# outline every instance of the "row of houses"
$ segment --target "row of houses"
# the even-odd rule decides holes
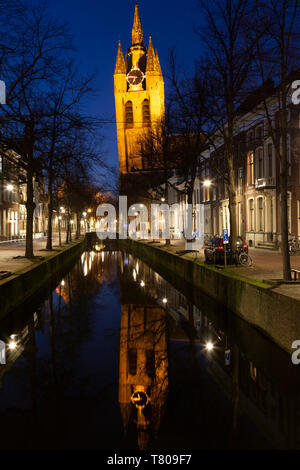
[[[280,243],[281,238],[280,229],[280,162],[276,157],[268,119],[262,101],[255,106],[242,113],[236,126],[235,137],[235,183],[237,199],[236,210],[238,235],[246,237],[250,246],[277,247]],[[222,234],[224,228],[230,229],[229,200],[227,179],[224,152],[224,143],[221,138],[215,137],[213,143],[202,156],[194,186],[193,203],[204,205],[204,234],[208,237]],[[290,236],[300,238],[300,105],[294,104],[289,97],[287,105],[287,146],[289,167],[288,180],[288,228]],[[168,204],[178,203],[182,205],[188,200],[183,190],[185,184],[175,172],[169,180],[168,191]],[[278,109],[276,107],[277,99],[275,95],[267,98],[272,101],[272,126],[275,133],[279,135]]]
[[[25,171],[20,162],[20,155],[2,142],[0,146],[0,239],[1,241],[25,238],[26,234],[26,202],[27,196]],[[34,183],[34,199],[35,205],[33,230],[35,238],[43,236],[46,229],[46,210],[45,197],[43,184],[35,178]]]
[[[21,161],[20,155],[8,145],[0,141],[0,242],[18,240],[26,238],[26,223],[27,217],[26,204],[27,196],[26,173]],[[37,239],[45,236],[47,229],[47,215],[48,211],[47,204],[47,196],[45,192],[45,185],[42,177],[33,179],[34,201],[35,205],[33,227],[33,237]],[[66,231],[67,222],[65,208],[54,210],[53,223],[53,230],[58,232],[58,217],[60,217],[60,228],[62,232]],[[75,233],[77,219],[75,216],[70,219],[71,230]],[[81,223],[82,231],[86,230],[87,220],[82,218]]]

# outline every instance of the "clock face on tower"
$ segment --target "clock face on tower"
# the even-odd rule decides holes
[[[145,77],[142,71],[138,68],[132,68],[127,75],[127,80],[130,85],[136,86],[140,84],[141,84]]]

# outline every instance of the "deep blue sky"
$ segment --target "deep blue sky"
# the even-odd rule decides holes
[[[117,165],[117,149],[114,104],[113,83],[113,74],[117,50],[118,40],[121,39],[124,54],[130,45],[135,3],[133,0],[49,0],[51,12],[61,20],[69,22],[77,50],[76,56],[84,74],[93,72],[97,73],[96,84],[99,92],[94,101],[89,104],[89,113],[100,115],[111,123],[104,126],[102,133],[105,137],[106,154],[110,164]],[[139,8],[146,46],[148,46],[149,35],[151,35],[154,47],[157,48],[163,71],[166,69],[169,51],[171,47],[176,46],[178,54],[189,67],[199,55],[199,40],[193,30],[193,26],[200,22],[200,14],[197,4],[197,0],[139,0]]]

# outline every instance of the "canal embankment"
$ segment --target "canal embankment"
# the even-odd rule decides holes
[[[35,251],[35,258],[32,260],[28,260],[20,256],[15,259],[11,256],[6,258],[5,265],[3,263],[1,268],[5,267],[5,272],[13,271],[6,277],[0,280],[0,319],[6,316],[11,311],[20,306],[23,302],[31,297],[48,283],[54,276],[58,279],[66,272],[85,249],[86,245],[86,240],[82,236],[79,240],[75,240],[70,243],[54,247],[53,251],[48,251],[40,249]],[[16,249],[20,252],[20,246]],[[12,247],[9,251],[13,251]]]
[[[297,298],[275,291],[274,286],[259,279],[248,278],[239,275],[238,270],[228,269],[206,264],[193,254],[177,254],[164,248],[145,242],[128,239],[119,241],[120,248],[126,249],[163,275],[176,276],[202,291],[258,329],[290,354],[293,350],[291,346],[294,340],[300,339],[300,302]]]

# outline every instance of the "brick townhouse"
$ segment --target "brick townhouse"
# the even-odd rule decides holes
[[[238,234],[245,236],[251,246],[275,248],[281,241],[280,228],[280,163],[275,157],[275,150],[269,130],[268,122],[263,103],[257,102],[251,106],[247,102],[236,126],[235,139],[235,170],[237,203],[236,207],[237,215]],[[214,147],[207,151],[205,155],[207,162],[206,168],[202,169],[202,179],[209,178],[212,182],[211,187],[202,187],[201,194],[201,201],[205,206],[205,232],[206,236],[220,235],[223,228],[230,228],[228,189],[226,181],[226,171],[224,161],[224,149],[223,142],[216,140]],[[293,104],[290,96],[287,105],[287,117],[288,121],[287,138],[289,168],[288,185],[288,223],[290,235],[300,238],[300,105]],[[268,106],[272,115],[272,125],[278,136],[278,110],[275,89],[271,86],[273,92],[267,96]]]

